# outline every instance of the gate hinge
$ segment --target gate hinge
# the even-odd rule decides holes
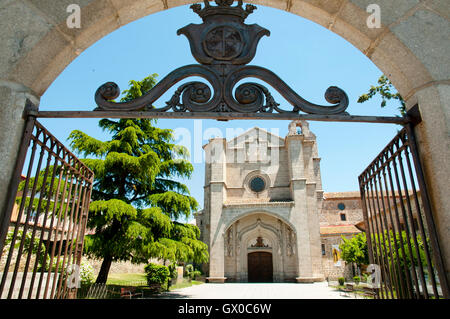
[[[22,118],[26,120],[29,116],[34,116],[35,118],[38,112],[38,106],[35,105],[31,100],[27,99],[26,98],[25,107],[22,116]]]
[[[409,123],[410,123],[414,126],[415,126],[421,122],[422,122],[422,119],[420,111],[419,106],[420,105],[416,104],[408,110],[406,114],[406,116],[408,119]]]

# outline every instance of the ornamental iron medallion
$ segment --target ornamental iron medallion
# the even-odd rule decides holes
[[[113,102],[121,93],[116,83],[108,82],[99,87],[95,93],[96,111],[198,112],[205,112],[212,115],[221,112],[256,113],[304,113],[325,115],[338,114],[345,115],[349,102],[347,94],[338,87],[332,86],[325,91],[325,98],[332,106],[314,104],[304,99],[292,89],[272,71],[258,66],[247,65],[255,56],[258,43],[263,36],[270,36],[270,31],[256,24],[248,25],[243,22],[257,7],[247,3],[244,8],[241,0],[234,6],[232,0],[215,0],[216,6],[204,0],[204,6],[193,4],[190,8],[202,18],[203,24],[190,24],[178,30],[176,34],[186,36],[193,56],[199,64],[186,65],[173,71],[156,84],[153,88],[135,100],[124,102]],[[293,106],[291,110],[281,109],[266,86],[253,82],[243,83],[236,87],[237,83],[246,78],[255,78],[261,80],[271,86]],[[153,105],[163,94],[177,83],[187,78],[195,76],[202,77],[208,84],[198,81],[187,82],[179,86],[165,106],[156,109]]]
[[[243,41],[239,31],[231,26],[220,26],[208,32],[203,41],[204,50],[209,56],[216,60],[231,60],[239,56],[242,51],[243,47]]]

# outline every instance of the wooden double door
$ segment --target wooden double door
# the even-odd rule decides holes
[[[252,252],[248,254],[248,282],[273,282],[273,268],[272,253],[268,252]]]

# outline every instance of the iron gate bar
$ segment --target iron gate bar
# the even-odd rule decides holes
[[[58,200],[60,192],[61,183],[63,179],[63,170],[60,170],[59,176],[59,180],[56,192],[55,193],[55,197],[54,203],[58,202]],[[49,284],[50,277],[48,274],[46,281],[43,298],[46,299],[47,297],[48,288]],[[56,245],[52,245],[52,255],[50,256],[50,260],[49,264],[52,265],[53,259],[53,248]],[[54,224],[55,218],[52,218],[50,224],[49,229],[52,230]],[[41,278],[39,283],[38,290],[40,290],[42,282],[43,276],[42,272],[41,274]],[[52,215],[55,216],[57,208],[57,205],[54,205]],[[50,241],[47,241],[46,246],[46,251],[48,252]],[[47,260],[47,255],[45,255],[45,259],[44,261],[46,264]],[[51,233],[49,233],[49,238],[51,235]],[[57,230],[59,226],[56,226]],[[56,233],[55,235],[55,240],[56,238]]]
[[[78,177],[77,176],[77,180],[79,178],[79,183],[80,181],[75,212],[75,216],[73,220],[74,221],[78,221],[78,224],[76,223],[71,223],[67,237],[71,238],[70,243],[70,250],[68,251],[67,239],[66,241],[64,257],[63,265],[65,264],[65,260],[66,256],[68,256],[68,260],[67,264],[70,265],[71,259],[72,254],[74,246],[74,242],[75,230],[76,226],[80,223],[81,219],[79,219],[80,207],[80,202],[83,197],[84,199],[84,193],[86,192],[86,188],[83,188],[83,183],[82,179]],[[62,288],[62,292],[65,292],[67,287],[67,280],[64,280],[64,287]],[[73,207],[72,205],[71,218],[73,215],[74,205]],[[80,197],[80,191],[82,195]],[[78,245],[78,242],[76,242],[76,245]],[[72,220],[72,218],[69,219]]]
[[[426,184],[422,166],[420,162],[420,155],[419,155],[417,143],[414,132],[414,127],[410,122],[405,128],[409,137],[409,143],[415,168],[417,176],[417,180],[421,193],[421,197],[424,208],[424,214],[427,222],[427,226],[430,234],[434,234],[430,237],[432,249],[434,253],[436,266],[437,267],[441,288],[443,292],[444,298],[450,298],[450,291],[441,252],[439,241],[436,235],[437,233],[432,212],[431,204],[428,193],[428,189]]]
[[[394,166],[394,171],[396,174],[396,178],[398,189],[398,196],[396,196],[394,191],[394,203],[396,203],[395,198],[399,197],[399,201],[403,215],[403,219],[406,224],[405,230],[407,239],[408,249],[411,257],[413,255],[411,245],[411,241],[409,233],[409,228],[407,222],[408,220],[406,216],[405,211],[403,200],[403,196],[401,191],[401,187],[399,183],[398,173],[396,169],[396,164],[395,159],[401,155],[398,145],[397,151],[394,152],[390,150],[393,154],[391,158]],[[376,234],[378,239],[378,248],[375,249],[380,252],[384,258],[382,251],[382,246],[379,240],[380,236],[378,224],[377,215],[382,215],[380,209],[378,212],[374,211],[373,214],[375,217],[376,230]],[[369,180],[369,184],[372,187],[373,180],[377,175],[372,173],[380,159],[379,156],[372,164],[370,168],[372,172],[367,174]],[[414,282],[417,288],[419,288],[415,267],[413,267],[412,270]],[[382,257],[383,261],[382,266],[387,264]],[[404,254],[405,257],[404,262],[407,263],[406,254]],[[396,144],[397,138],[392,141]],[[383,245],[385,244],[384,237],[383,239]],[[385,284],[384,286],[385,290],[387,288]],[[394,144],[391,141],[390,145]],[[382,269],[385,270],[384,266]],[[388,162],[384,164],[385,166]],[[402,149],[404,145],[401,147]],[[396,207],[397,205],[393,206]],[[372,196],[373,199],[373,193]]]
[[[412,167],[410,161],[410,156],[405,156],[408,168],[409,175],[411,179],[411,186],[413,190],[414,197],[416,208],[417,206],[418,214],[417,212],[419,230],[422,238],[426,238],[426,236],[420,205],[418,197],[417,192],[413,178]],[[431,267],[432,261],[429,253],[428,244],[426,240],[424,240],[423,243],[425,247],[425,255],[427,262],[427,266],[430,276],[432,282],[432,286],[435,296],[438,295],[437,285],[433,268]],[[407,149],[405,152],[408,153]],[[434,225],[434,221],[433,223],[432,225]]]
[[[386,167],[387,166],[383,165],[382,171],[385,189],[386,191],[386,196],[388,211],[389,213],[390,223],[392,226],[392,231],[394,239],[397,238],[396,229],[395,231],[394,222],[392,217],[391,202],[390,203],[389,189],[387,184],[386,173]],[[401,299],[406,298],[406,291],[404,285],[403,279],[401,276],[401,270],[400,265],[396,260],[392,255],[392,251],[390,247],[391,255],[391,259],[397,268],[398,273],[393,272],[396,278],[396,282],[400,285],[399,293]],[[393,241],[395,252],[397,252],[397,257],[396,257],[398,260],[398,256],[399,248],[397,245],[397,241],[395,240]],[[386,219],[386,223],[389,225],[388,221]],[[395,197],[392,198],[395,200]]]
[[[405,206],[403,199],[403,194],[401,188],[400,180],[399,176],[397,163],[394,158],[393,162],[394,174],[398,191],[399,202],[403,219],[405,226],[405,231],[408,251],[413,267],[411,267],[412,278],[414,283],[416,287],[416,291],[420,291],[416,270],[414,262],[413,253],[411,242],[411,238],[408,223],[408,219]],[[405,192],[405,198],[409,195]]]
[[[58,242],[60,247],[62,243],[63,234],[65,225],[63,225],[61,229],[61,222],[62,212],[61,210],[65,207],[62,204],[59,209],[58,217],[56,226],[55,239],[53,246],[52,244],[52,249],[50,261],[50,265],[53,265],[53,260],[54,260],[57,244]],[[61,198],[61,203],[65,203],[66,199],[67,186],[69,178],[72,179],[72,173],[64,179],[64,185],[63,192]],[[52,299],[54,296],[55,285],[56,281],[54,279],[52,282],[52,287],[49,286],[49,276],[48,276],[46,285],[45,290],[47,293],[47,289],[50,288],[50,298]],[[56,266],[54,270],[54,274],[53,277],[56,277],[58,272],[59,264],[60,252],[56,259]],[[60,228],[62,233],[60,241],[58,239],[58,235]]]
[[[380,196],[380,200],[382,205],[382,211],[381,209],[382,214],[380,216],[380,220],[382,220],[385,230],[383,228],[383,235],[386,231],[389,247],[389,251],[388,262],[390,257],[390,261],[388,265],[388,270],[390,277],[391,296],[393,297],[394,295],[392,288],[395,288],[397,294],[399,290],[397,286],[398,285],[397,276],[398,275],[394,272],[392,275],[391,266],[395,266],[394,261],[391,242],[391,238],[389,230],[389,225],[386,217],[386,213],[385,198],[381,181],[381,170],[378,169],[377,176],[378,184]]]
[[[10,186],[8,189],[7,200],[5,207],[5,212],[9,212],[12,211],[15,202],[16,194],[14,193],[17,189],[20,183],[21,170],[24,165],[29,145],[26,143],[21,143],[18,152],[15,167],[13,172],[12,179]],[[10,218],[9,214],[4,213],[2,217],[0,225],[0,253],[3,251],[4,245],[8,231],[9,226]],[[26,118],[23,136],[23,140],[30,140],[32,135],[36,119],[35,117],[30,116]],[[27,98],[26,105],[31,108],[31,103]],[[0,295],[2,290],[2,285],[0,285]]]
[[[70,184],[69,189],[67,193],[67,203],[64,209],[64,213],[60,216],[64,216],[64,220],[62,226],[60,234],[60,238],[58,248],[58,253],[56,263],[55,276],[58,272],[60,263],[59,263],[61,256],[62,248],[64,241],[64,236],[66,232],[67,214],[72,193],[74,175],[72,172],[70,175]],[[61,281],[55,281],[54,279],[51,292],[51,298],[58,298],[60,293],[60,285]],[[61,274],[63,274],[64,264],[62,264],[61,269]],[[61,210],[63,209],[63,205],[61,205]]]
[[[153,118],[176,119],[215,119],[220,121],[237,120],[303,120],[314,121],[337,122],[374,123],[395,124],[404,125],[412,121],[407,117],[395,117],[375,116],[353,115],[331,115],[309,114],[287,113],[252,113],[220,112],[161,112],[139,111],[38,111],[30,110],[24,115],[29,115],[38,118]]]
[[[76,236],[77,236],[75,240],[76,246],[73,252],[74,256],[74,262],[76,257],[76,264],[79,265],[81,264],[82,254],[83,250],[84,242],[85,231],[87,223],[87,216],[88,210],[87,205],[89,205],[89,202],[86,202],[86,198],[91,198],[91,187],[86,187],[87,185],[83,188],[83,192],[81,206],[81,210],[79,211],[77,206],[77,216],[79,212],[80,213],[78,221]],[[71,244],[71,248],[69,254],[69,265],[70,263],[70,258],[72,255],[73,242],[74,238],[73,237],[74,233],[73,232]],[[67,284],[67,280],[64,283],[64,291],[66,290]]]
[[[385,283],[387,279],[386,270],[383,265],[387,264],[386,263],[385,258],[385,254],[383,254],[383,247],[381,243],[380,238],[378,220],[376,212],[375,198],[373,188],[373,183],[371,179],[370,181],[369,188],[371,196],[373,212],[372,214],[374,217],[375,222],[374,229],[377,235],[375,240],[379,242],[378,243],[377,256],[379,256],[378,261],[379,261],[378,265],[380,266],[381,274],[383,280]],[[386,285],[381,286],[385,289],[385,290],[384,294],[382,289],[380,291],[383,298],[385,293],[387,297],[388,295],[388,291]]]
[[[359,177],[362,205],[368,245],[370,262],[380,265],[383,282],[378,296],[382,298],[431,298],[431,291],[434,298],[439,298],[439,294],[435,274],[439,277],[443,297],[448,298],[448,283],[445,273],[425,182],[419,159],[414,134],[414,124],[418,124],[417,117],[413,116],[411,120],[372,162]],[[431,284],[430,292],[425,277],[425,268],[427,268]],[[401,247],[397,247],[397,241],[393,239],[394,249],[397,254],[393,255],[391,233],[394,239],[398,237]],[[419,187],[423,208],[420,204],[418,191],[416,187],[416,180]],[[405,249],[409,252],[411,266],[408,271],[408,259]],[[414,164],[416,176],[414,176],[410,156]],[[424,250],[424,261],[422,261],[421,249]],[[413,214],[413,204],[413,200],[416,210]],[[406,243],[402,240],[404,232]],[[390,225],[387,217],[389,213]],[[401,259],[403,267],[399,265]],[[421,217],[423,212],[425,220]],[[416,106],[413,111],[418,111]],[[403,219],[403,225],[399,218]]]
[[[392,250],[391,239],[389,228],[389,224],[386,217],[386,205],[385,207],[384,202],[385,197],[383,191],[383,187],[381,181],[382,177],[381,176],[382,171],[384,174],[385,165],[381,165],[381,171],[379,168],[377,171],[379,186],[382,200],[382,206],[383,208],[381,212],[384,220],[384,225],[386,225],[386,233],[388,238],[389,248],[390,257],[391,257],[389,265],[389,270],[393,266],[395,266],[395,262]],[[390,283],[396,288],[396,292],[399,293],[401,299],[403,293],[402,290],[402,283],[400,279],[400,289],[398,289],[400,272],[397,274],[395,271],[393,274],[394,280]],[[390,211],[389,197],[387,197],[389,210]],[[386,197],[388,195],[386,187]],[[394,242],[395,247],[397,247],[395,241]],[[392,279],[392,273],[390,270],[391,277]],[[386,186],[386,182],[384,179],[385,185]],[[397,269],[399,266],[397,263]],[[391,290],[392,295],[393,297],[393,293]],[[384,229],[383,232],[384,234]],[[395,234],[394,237],[395,239]]]
[[[39,249],[35,260],[35,264],[34,264],[32,277],[30,285],[30,291],[27,299],[31,299],[31,293],[33,289],[35,281],[35,277],[37,270],[38,265],[38,261],[40,257],[41,250]],[[53,198],[53,187],[56,176],[58,159],[55,157],[53,168],[51,180],[49,188],[50,190],[49,199]],[[45,221],[42,227],[41,234],[39,239],[38,248],[43,244],[43,239],[45,231],[45,227],[47,223],[48,214],[50,205],[46,205],[46,207],[43,220]],[[39,280],[38,285],[37,291],[39,292],[41,287],[44,272],[41,271],[41,275]],[[46,255],[44,255],[44,265],[46,262]],[[56,143],[52,143],[52,150]],[[46,252],[47,250],[49,248],[46,248]],[[46,242],[49,243],[49,241]]]
[[[66,262],[67,251],[69,242],[68,243],[69,234],[71,233],[71,229],[72,223],[70,223],[72,219],[75,207],[75,198],[76,191],[78,187],[78,181],[79,183],[78,177],[74,177],[75,182],[73,184],[73,178],[70,188],[69,193],[69,197],[72,193],[72,187],[74,188],[74,192],[72,198],[72,204],[70,210],[70,216],[68,213],[69,205],[67,205],[64,215],[64,223],[62,228],[60,245],[59,248],[59,254],[63,252],[62,248],[64,242],[64,253],[62,255],[62,266],[61,273],[64,273],[63,269]],[[57,293],[56,298],[60,298],[62,291],[62,284],[63,280],[58,282]],[[69,225],[68,224],[69,229],[66,231],[65,225],[69,219]],[[64,241],[64,237],[67,239]],[[59,263],[57,263],[58,268]],[[70,200],[67,201],[70,203]]]
[[[26,218],[18,252],[14,269],[13,276],[11,283],[11,287],[8,295],[8,299],[11,298],[14,291],[15,282],[18,271],[20,265],[20,261],[24,247],[25,242],[24,237],[26,236],[32,211],[32,205],[36,192],[37,180],[39,176],[41,166],[43,157],[45,154],[43,147],[40,152],[36,172],[35,179],[33,185],[30,197],[30,203],[27,208],[26,213]],[[19,295],[19,299],[21,298],[23,291],[24,286],[24,282],[22,279],[22,284],[20,288]],[[36,147],[38,143],[33,138],[33,154],[36,150]],[[14,250],[15,240],[13,240],[11,244],[10,255]],[[24,188],[23,194],[27,195],[27,190],[28,189]],[[39,129],[36,135],[38,136],[42,133]],[[30,170],[33,166],[30,159]],[[22,200],[22,203],[25,205],[26,200]],[[19,230],[18,223],[15,230]],[[22,275],[26,278],[26,272]],[[29,176],[26,177],[29,179]]]
[[[412,289],[412,284],[410,274],[408,271],[407,266],[406,254],[402,236],[401,235],[401,226],[400,222],[399,217],[398,207],[396,203],[396,198],[391,169],[391,165],[387,165],[388,174],[389,178],[389,184],[391,188],[391,193],[395,214],[394,213],[396,223],[395,225],[399,233],[399,237],[401,248],[401,250],[396,249],[396,251],[402,253],[404,273],[405,273],[406,279],[407,290],[408,298],[413,298],[411,293]],[[395,228],[392,222],[393,227],[392,228],[395,233]],[[385,156],[388,157],[387,153]],[[396,244],[396,241],[393,242]],[[391,219],[392,221],[392,214]]]
[[[397,150],[393,151],[390,157],[388,156],[387,152],[381,153],[379,157],[376,158],[369,166],[374,166],[380,162],[380,156],[382,156],[382,159],[386,162],[383,162],[381,168],[387,167],[390,179],[390,183],[391,187],[394,206],[396,213],[395,215],[397,224],[397,229],[401,230],[400,226],[400,222],[398,219],[398,209],[396,204],[396,199],[395,190],[392,181],[391,168],[389,164],[392,162],[395,162],[395,159],[406,146],[403,145],[397,148]],[[411,288],[411,281],[410,274],[406,268],[407,261],[406,260],[406,255],[404,249],[403,239],[402,236],[398,236],[401,243],[402,254],[403,260],[403,264],[405,269],[406,277],[407,275],[406,281],[408,289],[408,297],[412,299],[412,295],[410,294]],[[376,175],[370,172],[365,173],[367,179],[373,179]],[[395,227],[391,227],[393,228],[394,235],[395,237]],[[417,106],[412,109],[417,110]],[[379,172],[379,167],[375,172]],[[388,145],[392,144],[395,139]],[[391,221],[392,219],[392,215],[390,215]],[[396,241],[394,241],[395,247],[396,245]],[[398,251],[397,247],[396,249],[397,253]]]
[[[415,248],[416,253],[419,259],[420,257],[420,250],[419,245],[417,239],[417,235],[415,227],[414,219],[410,200],[406,200],[407,208],[406,212],[411,223],[411,231]],[[404,190],[405,192],[405,196],[408,196],[409,194],[403,163],[402,157],[398,157]],[[425,293],[425,298],[428,298],[428,293],[424,276],[423,268],[422,263],[418,261],[419,274],[419,278],[422,284],[424,295]],[[407,149],[405,149],[405,158],[407,155]],[[423,241],[426,241],[426,238],[423,238]],[[417,208],[419,212],[420,208]],[[417,288],[420,289],[420,287]]]
[[[12,181],[9,188],[9,196],[2,219],[0,242],[2,252],[10,226],[14,228],[11,233],[10,247],[4,256],[6,260],[3,270],[0,286],[0,296],[4,293],[6,282],[10,283],[5,298],[47,298],[48,289],[51,285],[51,297],[66,298],[69,294],[73,295],[77,289],[67,288],[67,282],[61,283],[67,279],[69,274],[65,271],[71,262],[79,265],[81,261],[81,256],[86,223],[89,203],[93,180],[93,172],[79,160],[39,123],[34,116],[29,116],[26,121],[23,137],[16,163]],[[30,150],[26,175],[24,181],[20,181],[21,172],[24,166],[28,150]],[[14,221],[11,217],[17,196],[21,196],[17,212]],[[49,271],[45,271],[52,239],[53,240]],[[19,183],[24,183],[21,189],[22,195],[17,195]],[[14,259],[15,263],[12,273],[8,271]],[[41,290],[45,278],[46,282],[43,297]],[[48,224],[51,205],[53,205],[49,227]],[[37,285],[37,291],[35,287],[39,270],[41,272]],[[53,268],[53,259],[59,263]],[[56,230],[53,225],[58,218]],[[41,255],[44,255],[40,270]],[[58,180],[55,193],[55,180]],[[24,244],[30,239],[30,244]],[[31,258],[35,258],[33,265]],[[45,239],[45,248],[42,246]],[[54,255],[57,247],[57,256]],[[62,196],[60,192],[63,185]],[[22,275],[21,279],[18,274]]]
[[[394,297],[393,287],[394,283],[393,277],[390,268],[392,260],[392,252],[390,240],[390,235],[388,231],[387,233],[384,231],[388,230],[388,225],[387,225],[385,216],[382,215],[385,211],[384,202],[384,198],[379,178],[378,177],[379,186],[379,191],[376,182],[375,184],[375,189],[377,201],[377,205],[378,209],[382,214],[379,214],[380,224],[382,232],[383,243],[385,255],[385,257],[387,260],[387,270],[389,281],[389,290],[391,294],[391,297]],[[389,246],[389,250],[391,257],[391,262],[389,261],[389,257],[386,250],[386,245],[385,234],[387,235]],[[380,171],[381,170],[377,169],[377,175],[380,176]],[[383,209],[381,209],[380,205],[379,201],[381,201]],[[379,195],[380,192],[380,197]]]
[[[30,240],[30,247],[27,255],[27,259],[25,264],[25,268],[22,279],[22,283],[20,289],[19,295],[19,299],[21,298],[24,290],[26,281],[26,277],[31,259],[32,252],[34,245],[34,240],[36,235],[38,220],[35,219],[33,226],[31,239]],[[47,180],[51,161],[51,156],[47,156],[47,160],[44,174],[43,185],[46,185]],[[38,205],[37,210],[39,212],[41,208],[43,197],[45,197],[44,193],[42,190],[40,193]],[[36,172],[36,177],[33,184],[34,188],[38,183],[37,181],[41,172],[40,167]],[[41,157],[45,152],[45,148],[41,147]],[[28,298],[31,298],[32,292],[32,288],[30,288]],[[29,210],[32,208],[32,199],[30,198]],[[46,137],[43,144],[45,145],[48,140]],[[38,252],[40,252],[39,245],[38,247]],[[51,142],[53,147],[55,143]],[[32,276],[33,278],[35,274],[33,272]],[[38,260],[36,257],[35,264]],[[24,227],[24,232],[26,232],[25,229]],[[39,141],[35,141],[38,143]],[[37,218],[40,216],[36,216]]]
[[[3,214],[0,242],[0,253],[3,252],[4,245],[8,231],[11,215],[6,213],[12,212],[16,197],[16,190],[18,189],[22,168],[25,162],[25,159],[29,145],[28,143],[22,143],[19,152],[17,161],[14,172],[12,184],[13,188],[9,188],[9,199],[6,206],[5,213]],[[36,119],[32,117],[29,117],[26,123],[24,134],[24,140],[30,141],[33,132]],[[8,274],[7,271],[3,271],[3,275],[0,284],[0,296],[2,295]],[[19,213],[17,217],[17,223],[19,223],[21,219],[25,203],[23,200],[20,206]],[[29,176],[31,173],[32,168],[29,164],[27,176],[25,183],[24,190],[28,189],[29,180]],[[14,245],[17,237],[18,227],[16,227],[11,241],[11,249]],[[4,269],[8,269],[12,258],[12,253],[9,253],[6,262]],[[34,158],[36,149],[33,144],[32,152],[30,158],[30,164]],[[15,275],[12,280],[15,279]]]

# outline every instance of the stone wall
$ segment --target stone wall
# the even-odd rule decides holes
[[[359,192],[344,192],[342,193],[324,193],[324,199],[321,213],[320,214],[320,226],[333,225],[346,225],[359,223],[363,220],[363,216]],[[341,220],[341,214],[345,214],[346,221]],[[339,208],[340,203],[344,205],[343,209]]]
[[[321,236],[321,243],[325,245],[325,255],[322,255],[322,263],[324,275],[325,277],[333,280],[339,277],[345,277],[346,279],[350,279],[353,277],[352,274],[351,266],[347,264],[341,259],[341,266],[336,266],[333,259],[332,252],[332,245],[339,245],[341,242],[341,233],[333,236]],[[347,234],[346,238],[351,238]]]
[[[126,262],[114,262],[111,264],[110,273],[145,273],[144,268],[147,264],[132,264],[132,263],[128,261]],[[101,266],[102,260],[90,259],[85,259],[93,266],[95,274],[96,275],[98,275]]]
[[[145,273],[144,268],[147,264],[134,264],[128,261],[124,262],[113,262],[110,269],[110,273]],[[102,260],[99,260],[86,258],[87,261],[93,266],[95,274],[97,275],[100,269]],[[150,262],[153,263],[162,265],[164,261],[157,259],[150,259]],[[167,261],[166,263],[166,267],[168,265]]]
[[[332,254],[332,245],[339,245],[341,242],[341,236],[348,238],[350,238],[354,235],[346,233],[348,231],[348,227],[341,227],[339,226],[354,225],[362,221],[363,221],[363,215],[359,192],[339,192],[335,193],[324,193],[324,199],[322,209],[320,213],[320,223],[321,227],[332,227],[337,226],[333,230],[335,234],[329,234],[324,232],[321,236],[321,244],[325,244],[325,255],[322,255],[322,263],[325,276],[334,279],[344,276],[347,280],[353,278],[351,266],[341,260],[341,266],[335,266]],[[341,214],[345,214],[346,219],[345,221],[341,220]],[[340,228],[344,229],[342,233],[336,233]],[[359,230],[355,229],[353,230],[357,232]]]

